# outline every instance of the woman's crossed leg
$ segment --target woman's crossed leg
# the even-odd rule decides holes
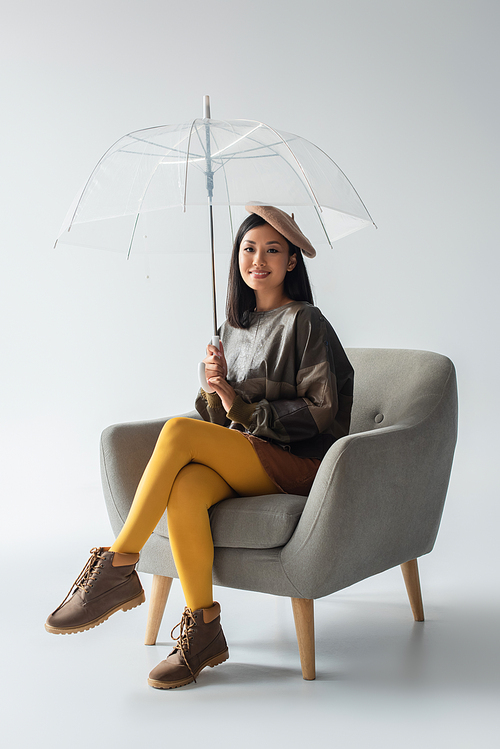
[[[208,509],[221,500],[238,495],[261,495],[279,491],[265,471],[251,444],[238,431],[194,419],[178,417],[168,421],[161,432],[154,451],[140,482],[126,522],[110,551],[131,554],[139,552],[150,536],[166,509],[170,541],[176,566],[186,599],[187,606],[193,610],[212,606],[212,582],[213,546],[209,520]]]

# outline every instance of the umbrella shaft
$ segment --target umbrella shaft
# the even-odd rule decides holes
[[[206,186],[209,199],[210,201],[213,197],[214,177],[212,167],[211,153],[210,134],[210,129],[209,124],[205,125],[206,145],[206,152],[205,156],[206,164]]]
[[[214,233],[213,208],[210,198],[208,203],[209,207],[209,221],[210,243],[211,252],[212,274],[212,289],[213,311],[213,335],[216,336],[218,331],[217,318],[216,282],[215,271]]]

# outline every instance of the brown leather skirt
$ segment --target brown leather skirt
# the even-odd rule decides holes
[[[280,447],[248,433],[242,432],[243,436],[250,442],[255,450],[264,469],[268,475],[275,484],[280,492],[305,496],[309,493],[321,461],[319,459],[299,457]]]

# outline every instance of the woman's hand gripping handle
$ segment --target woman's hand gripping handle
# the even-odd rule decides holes
[[[225,358],[223,345],[218,336],[212,337],[212,343],[207,346],[207,355],[203,361],[199,366],[199,375],[202,388],[208,393],[212,393],[216,392],[220,397],[227,414],[233,404],[236,394],[234,390],[225,379],[227,375],[227,364]]]
[[[208,393],[213,393],[216,391],[208,384],[207,380],[212,376],[215,376],[216,372],[213,371],[216,358],[220,350],[221,344],[219,336],[212,336],[212,342],[207,347],[207,356],[203,361],[199,363],[199,378],[200,384],[204,391]],[[225,378],[225,373],[223,375]]]

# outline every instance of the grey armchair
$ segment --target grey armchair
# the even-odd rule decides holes
[[[355,370],[355,394],[350,435],[335,442],[322,462],[309,496],[275,495],[224,500],[210,510],[215,552],[213,579],[215,584],[291,597],[304,679],[315,679],[314,628],[314,599],[323,597],[397,565],[401,565],[415,621],[424,619],[416,558],[433,550],[449,481],[457,433],[457,389],[453,363],[442,355],[424,351],[381,349],[350,349],[346,350]],[[119,533],[130,507],[136,488],[166,418],[154,421],[111,426],[103,432],[101,444],[102,478],[108,513],[114,532]],[[172,579],[177,576],[169,544],[165,515],[140,554],[139,570],[154,574],[145,644],[155,644]],[[184,415],[199,419],[195,411]]]

